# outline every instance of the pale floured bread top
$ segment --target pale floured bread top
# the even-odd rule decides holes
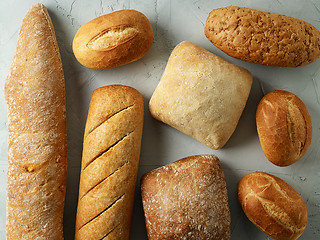
[[[226,185],[221,167],[218,158],[212,155],[199,155],[182,159],[173,163],[157,169],[144,175],[141,181],[142,197],[148,236],[150,240],[159,239],[230,239],[230,216]]]
[[[108,50],[118,46],[126,42],[135,37],[135,36],[139,31],[137,28],[133,27],[120,25],[115,28],[107,29],[103,31],[87,43],[87,47],[94,50]]]
[[[247,175],[240,180],[238,187],[238,197],[244,211],[249,219],[260,229],[270,236],[276,239],[295,239],[299,237],[305,229],[307,222],[307,211],[305,203],[301,197],[291,186],[281,179],[273,175],[261,172],[256,172]]]
[[[234,131],[244,108],[251,88],[252,80],[252,76],[250,72],[223,59],[211,53],[191,42],[185,41],[175,47],[171,54],[164,72],[158,85],[149,103],[149,109],[153,117],[164,122],[188,135],[193,137],[211,148],[216,149],[222,148]]]

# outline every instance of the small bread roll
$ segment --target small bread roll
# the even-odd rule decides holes
[[[312,127],[311,118],[304,103],[295,95],[287,91],[277,90],[269,93],[263,97],[258,106],[256,114],[256,122],[258,134],[263,151],[269,161],[278,166],[287,166],[292,164],[299,160],[307,151],[311,143],[312,135]]]
[[[144,175],[141,180],[141,186],[143,206],[147,231],[149,240],[172,239],[170,240],[181,239],[194,239],[201,240],[214,239],[225,240],[230,239],[230,213],[228,203],[228,197],[226,184],[221,166],[218,158],[213,155],[198,155],[185,158],[170,164],[154,170]]]
[[[130,87],[119,85],[112,85],[96,89],[92,94],[84,136],[83,151],[80,180],[78,206],[76,220],[75,240],[116,239],[124,240],[129,239],[130,228],[133,208],[135,186],[139,161],[144,112],[143,98],[138,91]]]
[[[296,67],[305,65],[314,62],[320,55],[320,32],[313,26],[305,21],[287,16],[272,13],[264,12],[253,9],[242,7],[232,6],[213,10],[209,15],[206,22],[205,31],[205,35],[214,45],[227,54],[231,56],[246,61],[266,65],[286,67]]]
[[[273,175],[261,172],[256,172],[244,176],[240,181],[238,185],[238,199],[247,217],[261,230],[269,236],[275,239],[282,240],[293,240],[298,238],[303,232],[307,224],[307,209],[304,201],[300,195],[287,183],[281,179]]]
[[[149,110],[153,117],[169,125],[194,138],[213,149],[218,149],[224,146],[235,130],[248,98],[253,80],[250,72],[243,68],[235,65],[221,58],[191,42],[185,41],[174,48],[171,54],[164,72],[158,85],[151,98],[149,105]]]
[[[120,66],[137,60],[143,57],[151,47],[153,40],[153,33],[151,24],[145,15],[135,10],[121,10],[95,18],[81,27],[76,34],[73,41],[73,50],[76,58],[81,64],[88,68],[100,70]]]

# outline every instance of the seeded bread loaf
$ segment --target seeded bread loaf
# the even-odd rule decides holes
[[[66,180],[66,167],[67,149],[65,99],[65,91],[63,70],[56,38],[51,20],[45,7],[41,4],[35,4],[29,10],[23,20],[19,36],[15,55],[5,83],[5,95],[8,112],[8,154],[6,239],[10,240],[25,239],[50,239],[54,240],[63,239],[63,216]]]
[[[238,185],[238,199],[247,217],[261,230],[269,236],[275,239],[282,240],[293,240],[298,238],[303,232],[307,224],[307,209],[304,201],[300,195],[287,183],[281,179],[273,175],[261,172],[256,172],[244,176],[240,181]]]
[[[153,40],[153,33],[151,24],[145,15],[135,10],[119,10],[96,18],[82,26],[77,32],[73,41],[73,49],[75,56],[80,63],[86,67],[94,69],[105,69],[120,66],[137,60],[144,56],[151,47]]]
[[[212,239],[226,240],[230,238],[230,215],[227,190],[223,172],[218,158],[213,155],[198,155],[185,158],[160,168],[154,170],[144,175],[141,180],[141,187],[143,206],[147,231],[149,240],[172,239],[170,240],[187,239],[201,240]]]
[[[266,65],[286,67],[296,67],[305,65],[314,62],[320,55],[320,32],[312,25],[302,20],[283,15],[265,12],[243,7],[232,6],[213,10],[209,15],[206,22],[205,31],[205,35],[214,45],[227,54],[231,56],[246,61]]]
[[[260,142],[265,155],[269,161],[278,166],[287,166],[293,164],[305,155],[311,143],[312,137],[312,125],[311,118],[305,105],[297,96],[287,91],[277,90],[269,93],[262,98],[258,106],[256,114],[256,124]]]
[[[130,87],[118,85],[112,85],[96,89],[92,94],[84,136],[83,151],[76,222],[75,239],[77,240],[82,239],[86,240],[95,239],[129,239],[130,226],[131,222],[135,187],[140,152],[140,148],[142,133],[144,110],[143,98],[138,91]]]

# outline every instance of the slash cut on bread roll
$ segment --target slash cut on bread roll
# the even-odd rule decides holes
[[[297,67],[309,64],[319,58],[320,54],[320,32],[312,25],[302,20],[283,15],[260,11],[253,9],[242,7],[231,6],[229,7],[221,8],[211,11],[206,21],[205,32],[206,37],[217,47],[228,55],[242,60],[259,64],[284,67]]]
[[[251,222],[253,222],[258,228],[271,237],[278,240],[293,240],[298,238],[303,232],[307,224],[307,210],[305,202],[299,194],[287,183],[281,179],[273,175],[261,172],[256,172],[244,176],[240,181],[238,185],[238,198],[244,212]]]
[[[132,215],[135,187],[139,160],[144,114],[144,105],[142,96],[138,91],[130,87],[119,85],[111,85],[96,89],[93,93],[89,108],[84,137],[82,162],[80,180],[78,206],[77,211],[75,236],[75,240],[118,239],[124,240],[129,239],[129,235]]]
[[[172,239],[170,240],[186,239],[195,239],[199,240],[214,239],[225,240],[230,239],[230,213],[229,209],[227,189],[223,171],[218,158],[213,155],[198,155],[184,158],[171,164],[156,169],[144,175],[141,180],[141,189],[143,206],[147,231],[149,240]]]
[[[151,98],[149,105],[150,112],[153,117],[169,125],[194,138],[213,149],[218,149],[224,146],[235,130],[248,98],[253,80],[250,72],[243,68],[235,65],[211,53],[191,42],[185,41],[174,48],[171,54],[164,72],[158,85]]]
[[[276,90],[269,93],[262,98],[258,106],[256,114],[256,121],[257,129],[261,146],[265,155],[269,161],[278,166],[288,166],[296,162],[305,155],[311,143],[312,135],[312,125],[311,118],[305,105],[297,96],[287,91],[280,90]]]
[[[24,17],[19,36],[15,55],[5,83],[5,95],[8,113],[8,154],[6,236],[7,240],[28,239],[32,240],[37,239],[63,240],[63,215],[66,183],[67,151],[65,86],[63,70],[58,45],[50,17],[44,5],[39,3],[32,6]]]
[[[82,26],[77,32],[73,41],[73,50],[76,58],[82,65],[88,68],[100,70],[120,66],[137,60],[143,57],[150,49],[153,41],[153,32],[151,24],[145,15],[135,10],[119,10],[96,18]]]

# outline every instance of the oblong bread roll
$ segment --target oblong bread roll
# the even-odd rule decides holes
[[[5,95],[8,111],[8,162],[7,185],[7,214],[6,233],[7,239],[63,239],[63,215],[66,180],[66,162],[67,152],[65,96],[64,76],[58,47],[53,27],[46,8],[41,4],[35,4],[30,8],[23,21],[13,62],[5,83]]]
[[[129,239],[130,228],[133,205],[135,187],[140,151],[143,124],[144,110],[143,98],[138,91],[130,87],[119,85],[112,85],[99,88],[93,92],[88,114],[84,137],[82,162],[81,171],[76,226],[75,239]]]

